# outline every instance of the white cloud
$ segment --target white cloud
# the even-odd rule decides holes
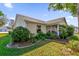
[[[11,19],[15,20],[15,18],[13,17],[8,18]]]
[[[12,4],[10,3],[4,3],[4,6],[8,8],[13,8]]]
[[[8,17],[8,21],[11,20],[15,20],[15,17]]]
[[[68,16],[68,18],[73,19],[75,17],[71,16]]]
[[[66,17],[66,18],[68,25],[73,25],[77,27],[78,26],[78,22],[77,17],[70,16]]]

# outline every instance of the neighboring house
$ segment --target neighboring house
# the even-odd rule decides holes
[[[73,28],[75,29],[74,32],[74,33],[78,33],[78,27]]]
[[[37,32],[42,31],[44,33],[51,31],[49,32],[56,32],[59,36],[59,27],[62,25],[67,25],[67,23],[65,19],[65,17],[59,18],[54,20],[46,21],[48,22],[44,21],[43,21],[30,17],[18,14],[16,16],[15,22],[13,26],[13,28],[15,28],[19,26],[20,26],[28,28],[28,30],[32,33],[36,34]]]
[[[8,29],[8,31],[12,31],[12,27],[14,23],[14,20],[12,19],[10,19],[7,27]]]
[[[6,16],[0,16],[0,32],[7,32],[7,27],[5,25],[7,21]]]
[[[8,19],[8,24],[7,24],[2,27],[0,27],[0,32],[8,32],[10,30],[9,27],[13,27],[12,26],[14,22],[14,20],[10,19],[9,21]]]
[[[14,22],[13,18],[12,20],[11,18],[9,21],[9,26],[12,26]]]
[[[0,28],[0,32],[8,32],[8,30],[6,26]]]

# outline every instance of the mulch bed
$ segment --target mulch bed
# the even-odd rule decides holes
[[[29,39],[28,41],[20,42],[16,42],[8,44],[9,47],[11,48],[15,48],[19,47],[28,46],[33,44]]]
[[[52,41],[53,40],[43,40],[45,41],[40,40],[34,43],[33,44],[30,40],[25,42],[12,43],[7,44],[7,47],[10,48],[22,48],[29,47],[35,45],[43,45]]]
[[[32,41],[30,40],[28,41],[21,42],[11,43],[7,45],[11,48],[24,47],[28,47],[36,43],[32,43]],[[49,40],[44,40],[46,41],[42,43],[44,44],[52,41],[64,44],[67,44],[68,42],[68,40],[66,39],[53,39],[55,40],[51,39],[47,39]],[[42,41],[38,43],[39,45]]]
[[[32,43],[29,39],[28,41],[16,43],[16,45],[17,43],[19,47],[31,45]]]

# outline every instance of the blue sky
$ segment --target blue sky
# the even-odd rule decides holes
[[[77,23],[78,25],[77,20],[77,18],[76,17],[72,17],[71,14],[71,13],[63,11],[52,11],[54,10],[48,11],[48,4],[46,3],[19,3],[13,4],[15,3],[11,4],[13,3],[1,3],[0,6],[0,10],[4,12],[5,15],[7,15],[7,18],[12,19],[10,18],[15,19],[16,14],[20,14],[25,15],[38,19],[46,21],[58,18],[62,17],[66,17],[66,20],[69,25],[72,24],[70,25],[78,26]]]

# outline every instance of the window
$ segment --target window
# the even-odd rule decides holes
[[[41,25],[37,25],[37,33],[40,32],[41,32]]]

